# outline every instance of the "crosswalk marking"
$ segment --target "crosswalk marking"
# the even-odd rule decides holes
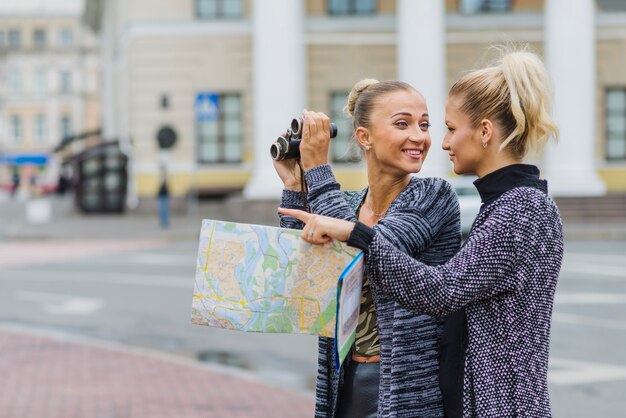
[[[626,367],[621,366],[565,359],[556,357],[550,359],[550,370],[548,376],[549,383],[557,385],[572,385],[592,383],[620,380],[626,380]]]
[[[17,299],[26,302],[34,303],[40,309],[47,314],[60,315],[90,315],[101,309],[104,305],[103,301],[99,299],[63,294],[36,292],[22,291],[17,293]]]

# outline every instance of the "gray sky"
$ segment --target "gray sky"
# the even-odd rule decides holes
[[[0,0],[0,15],[42,15],[74,15],[81,14],[83,10],[85,0],[20,0],[16,1]]]

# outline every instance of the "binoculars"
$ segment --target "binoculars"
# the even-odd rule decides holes
[[[303,121],[301,117],[292,119],[290,127],[283,136],[279,136],[275,142],[271,145],[270,150],[271,157],[276,161],[299,158],[300,154],[299,148],[301,141],[302,135]],[[330,138],[335,138],[337,134],[337,128],[334,123],[330,123]]]

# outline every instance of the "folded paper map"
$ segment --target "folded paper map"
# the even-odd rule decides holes
[[[324,246],[310,245],[300,238],[301,231],[267,226],[244,224],[211,220],[204,220],[201,227],[192,310],[192,323],[250,332],[311,334],[335,338],[336,331],[341,330],[347,340],[351,337],[351,330],[341,326],[336,329],[338,286],[341,277],[344,282],[348,276],[352,281],[346,292],[346,306],[355,311],[343,315],[355,329],[358,315],[360,291],[362,278],[362,262],[361,251],[336,241]]]

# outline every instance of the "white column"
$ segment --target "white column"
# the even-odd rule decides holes
[[[545,8],[545,42],[546,62],[554,84],[555,93],[554,104],[554,116],[560,131],[560,139],[557,145],[549,145],[546,160],[545,173],[552,194],[556,196],[591,196],[604,194],[606,189],[595,168],[596,156],[595,148],[596,120],[596,57],[595,4],[594,0],[547,0]]]
[[[304,40],[304,13],[302,0],[274,0],[269,8],[266,1],[253,1],[253,111],[254,165],[251,178],[244,190],[244,196],[249,199],[278,199],[282,190],[282,183],[275,172],[269,150],[276,137],[288,127],[292,118],[301,114],[305,105],[306,79],[306,69],[305,65],[306,47]]]
[[[397,56],[398,78],[403,81],[408,82],[424,95],[427,103],[431,125],[430,131],[432,144],[425,163],[419,175],[424,177],[429,176],[446,177],[451,168],[447,155],[441,148],[445,130],[446,71],[445,4],[444,0],[399,0],[397,4]]]

